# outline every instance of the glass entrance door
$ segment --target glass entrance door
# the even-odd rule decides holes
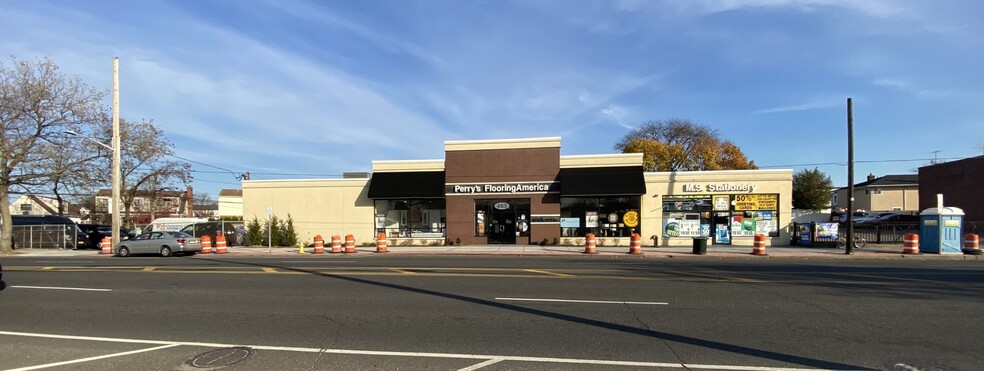
[[[718,245],[731,245],[730,220],[730,213],[715,212],[711,220],[711,228],[713,232],[713,244]]]
[[[516,244],[516,223],[515,212],[511,210],[494,210],[490,215],[491,217],[488,238],[488,243],[493,244]]]
[[[530,233],[530,199],[488,199],[486,200],[475,200],[476,216],[476,237],[486,237],[489,244],[516,244],[518,239],[524,244]]]

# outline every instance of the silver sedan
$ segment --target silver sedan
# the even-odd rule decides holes
[[[117,256],[126,257],[132,254],[159,254],[165,257],[171,256],[175,253],[183,253],[187,255],[192,255],[202,250],[201,240],[183,232],[171,231],[156,231],[141,234],[132,239],[121,242],[114,247],[114,252]]]

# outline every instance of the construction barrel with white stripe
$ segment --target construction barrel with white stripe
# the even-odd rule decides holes
[[[762,256],[767,255],[766,250],[766,241],[765,243],[766,238],[764,234],[756,234],[754,235],[752,255],[758,255]]]
[[[908,233],[904,235],[903,241],[904,245],[903,254],[919,254],[919,238],[918,234],[914,233]]]
[[[324,241],[322,236],[320,235],[315,235],[313,241],[314,239],[314,254],[319,254],[324,253]]]
[[[586,236],[585,245],[585,249],[583,253],[590,254],[597,254],[596,245],[596,236],[592,233],[588,233]]]
[[[641,246],[642,244],[641,239],[641,235],[637,233],[633,233],[630,238],[630,248],[628,252],[630,254],[642,254]]]
[[[340,235],[332,235],[331,240],[331,253],[340,253],[344,252],[342,250],[341,239]]]
[[[101,250],[100,254],[113,254],[112,243],[110,237],[106,236],[101,240],[100,244]]]
[[[387,246],[387,242],[386,237],[384,233],[379,233],[377,236],[376,242],[377,246],[376,253],[384,253],[388,252]]]
[[[355,238],[353,234],[349,234],[345,236],[345,248],[344,252],[347,253],[354,253],[356,252],[355,243]]]
[[[978,255],[982,254],[979,244],[979,237],[977,234],[969,233],[964,236],[964,241],[962,253],[970,255]]]
[[[203,235],[200,239],[202,246],[201,254],[209,254],[213,253],[212,246],[212,241],[209,235]]]
[[[216,248],[215,253],[218,254],[224,254],[228,253],[227,246],[227,242],[225,237],[223,234],[219,233],[216,237],[215,241],[216,245]]]

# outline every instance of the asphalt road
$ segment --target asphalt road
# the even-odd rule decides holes
[[[683,260],[593,256],[558,257],[502,256],[420,256],[368,254],[350,257],[3,258],[8,289],[0,292],[0,370],[52,365],[56,369],[143,369],[190,370],[225,366],[232,370],[357,369],[606,369],[733,369],[756,370],[797,369],[984,370],[981,312],[984,295],[984,265],[978,261]]]

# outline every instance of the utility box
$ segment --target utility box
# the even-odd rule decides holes
[[[940,207],[925,209],[920,215],[919,251],[923,253],[933,253],[938,254],[961,253],[962,243],[962,225],[964,213],[961,209],[954,207]]]

